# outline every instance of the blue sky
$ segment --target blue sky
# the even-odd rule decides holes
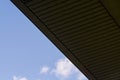
[[[26,17],[9,1],[11,0],[2,0],[0,4],[0,47],[0,80],[87,80],[74,66],[68,59],[66,59],[64,55],[47,39]]]

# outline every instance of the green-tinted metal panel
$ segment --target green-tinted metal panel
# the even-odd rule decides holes
[[[102,1],[106,8],[110,13],[113,17],[114,19],[115,17],[115,19],[119,24],[120,26],[120,0],[102,0]]]

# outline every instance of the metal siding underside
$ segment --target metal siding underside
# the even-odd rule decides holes
[[[120,27],[115,21],[105,8],[100,1],[96,0],[28,0],[28,2],[23,2],[26,7],[34,14],[39,21],[43,23],[47,28],[55,37],[62,45],[72,54],[68,53],[69,54],[62,52],[66,55],[72,55],[79,61],[78,65],[80,64],[92,75],[93,75],[96,80],[120,80]],[[74,62],[71,58],[70,60],[74,63]],[[36,26],[40,28],[42,26]],[[82,69],[77,66],[80,70]],[[45,34],[48,35],[50,34]],[[83,72],[85,75],[84,71]]]

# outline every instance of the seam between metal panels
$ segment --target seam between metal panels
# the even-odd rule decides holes
[[[84,68],[84,66],[88,73],[89,72],[90,75],[92,75],[92,78],[94,78],[94,79],[92,79],[92,80],[97,80],[97,78],[81,62],[74,54],[72,54],[72,51],[66,47],[61,40],[59,40],[59,38],[48,28],[47,25],[27,6],[24,3],[25,7],[27,7],[36,16],[37,19],[40,20],[41,23],[46,26],[47,29],[49,30],[55,37],[71,53],[71,55],[73,55],[75,59],[76,58]],[[87,74],[85,73],[85,75]],[[82,69],[79,69],[82,70]],[[77,67],[79,67],[77,66]],[[87,76],[89,78],[89,77]],[[91,80],[91,79],[90,79]]]
[[[103,7],[111,18],[113,19],[114,23],[116,23],[116,24],[120,29],[120,26],[115,19],[110,13],[101,0],[98,0],[99,2]]]

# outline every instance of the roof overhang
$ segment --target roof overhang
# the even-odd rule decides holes
[[[31,20],[37,27],[40,30],[61,50],[65,56],[67,56],[78,68],[80,70],[91,80],[119,80],[120,78],[120,0],[12,0],[13,3]]]

